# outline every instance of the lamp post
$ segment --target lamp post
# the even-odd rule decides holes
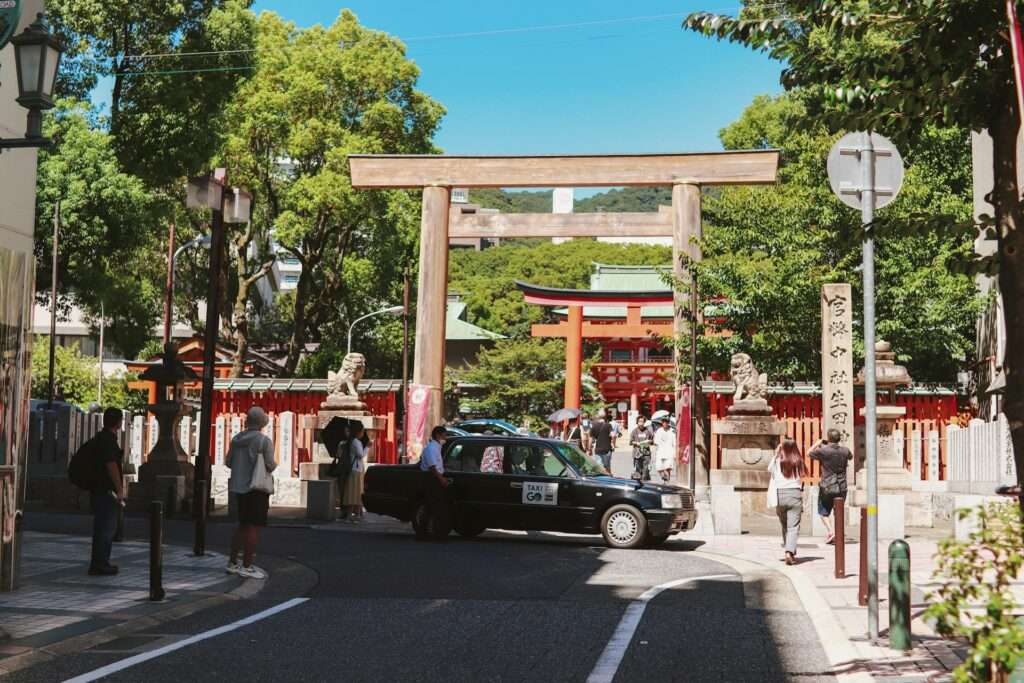
[[[53,144],[51,140],[42,136],[42,111],[54,107],[53,90],[64,46],[47,28],[44,15],[39,13],[35,21],[20,34],[11,39],[10,43],[14,46],[19,97],[15,100],[28,110],[25,138],[0,139],[0,149],[31,148],[47,147]]]
[[[348,339],[346,355],[351,353],[351,343],[353,328],[361,321],[375,316],[385,314],[398,315],[403,314],[405,310],[404,306],[393,306],[367,314],[357,319],[349,326],[348,335]]]
[[[202,246],[209,249],[212,242],[211,236],[203,235],[187,242],[173,251],[168,262],[164,324],[164,344],[168,343],[171,339],[173,311],[173,300],[175,285],[176,263],[181,253],[196,246]],[[173,246],[174,227],[172,223],[171,230],[171,245]]]
[[[226,187],[226,170],[218,169],[211,175],[192,178],[188,181],[186,204],[188,208],[207,208],[212,210],[210,244],[211,248],[204,344],[199,445],[195,463],[193,497],[193,513],[195,521],[194,554],[200,556],[205,554],[205,531],[207,511],[209,457],[216,351],[220,321],[219,307],[225,238],[224,223],[246,223],[251,217],[251,195],[243,189]]]

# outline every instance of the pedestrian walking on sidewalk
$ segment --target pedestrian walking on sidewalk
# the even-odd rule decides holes
[[[270,422],[266,412],[260,407],[254,406],[247,412],[244,431],[232,438],[226,460],[231,472],[228,490],[236,496],[239,527],[233,536],[230,557],[225,571],[247,578],[266,579],[268,573],[252,564],[259,534],[259,527],[266,527],[269,508],[269,499],[273,491],[273,479],[270,473],[276,468],[272,440],[260,431]],[[242,563],[237,562],[242,553]]]
[[[802,509],[803,477],[805,473],[805,467],[801,453],[794,440],[785,438],[777,448],[773,459],[769,465],[770,478],[768,493],[768,506],[775,506],[780,523],[785,551],[785,561],[787,565],[795,564],[795,560]]]
[[[630,434],[630,444],[633,448],[634,472],[632,478],[642,482],[650,479],[651,444],[653,443],[654,434],[648,426],[644,414],[636,417],[636,426]]]
[[[349,442],[348,455],[350,466],[348,474],[345,479],[341,503],[344,512],[352,523],[358,523],[363,518],[363,507],[362,500],[364,477],[366,467],[365,460],[369,444],[369,440],[362,424],[354,424],[352,428],[352,437]]]
[[[124,505],[124,495],[122,469],[123,452],[118,444],[117,433],[121,429],[123,418],[122,412],[116,408],[107,408],[103,414],[103,429],[82,447],[82,457],[90,458],[94,485],[90,491],[90,498],[94,516],[91,559],[88,575],[117,575],[118,567],[110,563],[113,540],[117,529],[119,509]]]
[[[590,435],[592,443],[593,453],[601,462],[607,471],[611,473],[611,460],[613,448],[613,430],[606,418],[604,409],[598,411],[597,418],[592,422],[590,430]]]
[[[663,482],[667,484],[671,479],[676,457],[676,451],[677,447],[676,434],[671,428],[670,419],[666,417],[661,419],[661,428],[656,430],[654,435],[655,457],[655,467]]]
[[[569,421],[570,426],[566,441],[569,443],[582,450],[583,448],[583,429],[580,423],[580,418],[576,417]]]
[[[849,449],[840,445],[841,433],[835,429],[828,429],[827,440],[823,439],[808,453],[809,457],[821,462],[821,479],[819,485],[818,512],[827,530],[826,543],[833,543],[835,538],[835,529],[831,518],[836,498],[846,499],[847,491],[847,464],[853,457]]]

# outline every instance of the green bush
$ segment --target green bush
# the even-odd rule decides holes
[[[93,403],[98,403],[98,378],[99,368],[97,359],[82,355],[78,344],[68,347],[56,346],[55,351],[54,378],[55,394],[64,401],[86,409]],[[146,402],[144,392],[130,390],[127,385],[131,377],[123,376],[105,377],[103,385],[103,406],[130,409],[141,408]],[[36,340],[32,357],[31,398],[41,400],[48,400],[49,354],[49,336],[39,336]]]
[[[935,620],[937,633],[945,637],[964,637],[970,642],[971,654],[953,673],[959,682],[1002,681],[1018,666],[1024,666],[1024,626],[1011,587],[1012,582],[1020,575],[1024,557],[1020,547],[1024,526],[1019,505],[995,502],[979,508],[957,510],[959,519],[975,518],[977,528],[965,543],[947,539],[941,545],[934,577],[943,584],[929,595],[930,606],[924,615]]]

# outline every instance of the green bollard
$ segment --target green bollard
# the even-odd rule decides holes
[[[909,544],[898,538],[889,545],[889,633],[890,649],[904,651],[912,649],[911,638],[910,595],[911,591],[910,572],[910,553]]]

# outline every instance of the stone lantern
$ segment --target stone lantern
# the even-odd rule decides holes
[[[139,480],[147,500],[172,501],[169,511],[177,511],[192,490],[194,468],[178,439],[180,418],[191,412],[191,408],[183,403],[182,395],[184,382],[198,380],[196,373],[177,359],[177,345],[171,342],[165,344],[162,362],[151,366],[141,375],[140,379],[155,382],[157,386],[156,402],[146,406],[147,411],[155,416],[158,426],[158,439],[139,471]]]
[[[896,356],[889,342],[879,340],[876,344],[876,385],[879,393],[885,392],[888,396],[888,403],[876,405],[877,435],[876,447],[877,461],[877,485],[879,497],[879,523],[890,532],[886,536],[899,537],[903,535],[904,520],[914,526],[931,526],[931,510],[922,497],[913,491],[913,478],[904,465],[902,448],[898,448],[897,424],[906,414],[906,408],[895,404],[896,388],[911,385],[912,379],[905,367],[896,363]],[[866,467],[861,450],[857,459],[856,488],[854,494],[854,505],[861,506],[866,505]],[[854,383],[863,386],[865,382],[865,370],[861,367]],[[871,436],[865,433],[862,444]],[[859,412],[862,417],[866,414],[863,407]]]

